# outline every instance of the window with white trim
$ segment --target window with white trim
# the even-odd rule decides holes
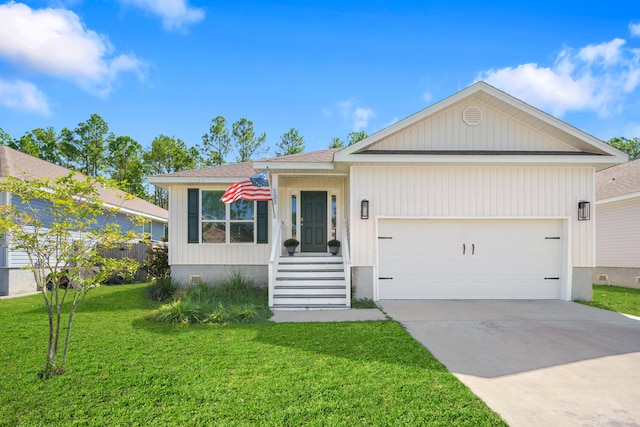
[[[203,190],[201,193],[201,238],[203,243],[255,243],[255,202],[240,200],[230,204],[225,204],[221,200],[224,191],[212,190]]]

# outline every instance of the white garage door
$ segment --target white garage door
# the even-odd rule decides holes
[[[379,221],[378,251],[379,261],[379,299],[557,299],[561,298],[562,234],[562,224],[560,220],[399,220],[385,219]]]

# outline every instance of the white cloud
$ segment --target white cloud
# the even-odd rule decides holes
[[[431,92],[427,91],[425,91],[422,96],[422,99],[428,104],[432,102],[433,96]]]
[[[375,116],[374,111],[370,108],[365,108],[357,107],[353,112],[352,116],[354,121],[353,126],[354,131],[358,131],[367,128],[369,120]]]
[[[113,56],[114,48],[105,36],[85,28],[79,16],[70,10],[49,8],[43,9],[32,9],[26,5],[18,3],[8,3],[0,6],[0,56],[20,66],[42,74],[71,81],[87,91],[104,97],[110,93],[113,84],[123,72],[134,72],[140,79],[144,79],[146,63],[132,54]]]
[[[365,129],[368,125],[371,118],[375,117],[375,113],[373,109],[366,107],[359,106],[359,102],[355,98],[350,98],[336,103],[334,109],[323,109],[323,116],[330,119],[333,115],[332,110],[337,110],[340,117],[345,121],[350,122],[350,125],[353,131],[357,131]]]
[[[640,23],[630,23],[629,26],[629,30],[631,35],[633,36],[640,37]]]
[[[537,107],[560,117],[568,111],[591,110],[604,117],[621,110],[628,95],[640,86],[640,50],[625,47],[626,41],[617,38],[609,42],[582,47],[575,55],[571,49],[566,49],[561,52],[552,66],[547,67],[532,63],[481,72],[475,80],[483,80]]]
[[[338,104],[338,108],[342,117],[345,118],[349,118],[351,115],[354,107],[355,101],[352,99],[347,99],[347,100],[339,102]]]
[[[579,58],[587,63],[591,63],[595,62],[599,59],[606,64],[613,65],[619,62],[621,58],[621,48],[626,42],[625,40],[617,38],[610,42],[597,45],[589,45],[581,49],[578,54]]]
[[[50,114],[50,109],[46,97],[36,86],[31,83],[19,80],[13,81],[0,80],[0,104],[6,107],[13,109],[37,113],[46,116]]]
[[[205,13],[203,9],[190,7],[187,0],[120,0],[126,4],[131,4],[148,11],[158,16],[162,19],[163,27],[168,30],[183,30],[186,26],[200,21],[204,19]]]

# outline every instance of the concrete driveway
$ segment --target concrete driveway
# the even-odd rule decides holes
[[[569,302],[555,301],[439,300],[417,301],[384,300],[378,303],[387,315],[403,324],[405,328],[454,374],[511,426],[640,426],[640,319]]]

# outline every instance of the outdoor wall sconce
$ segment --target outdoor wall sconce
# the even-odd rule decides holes
[[[590,202],[586,201],[579,201],[578,204],[578,220],[581,221],[590,220]]]
[[[369,219],[369,201],[365,199],[364,198],[361,202],[361,219]]]

